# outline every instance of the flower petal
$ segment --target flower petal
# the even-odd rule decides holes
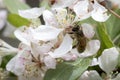
[[[5,26],[7,15],[7,11],[5,10],[1,10],[0,13],[0,30]]]
[[[92,62],[90,66],[95,66],[99,64],[98,61],[98,59],[97,58],[93,58]]]
[[[37,18],[41,15],[44,10],[43,6],[42,8],[35,8],[24,10],[19,10],[18,12],[20,16],[28,19],[32,19]]]
[[[92,12],[91,17],[95,20],[101,22],[105,22],[110,16],[111,15],[107,15],[107,9],[101,5],[95,0],[95,3],[93,5],[94,10]]]
[[[24,69],[24,65],[23,67],[19,59],[18,60],[18,56],[16,56],[10,60],[6,66],[6,68],[9,72],[10,71],[19,76],[19,75],[23,74]]]
[[[73,8],[73,9],[76,14],[79,19],[80,17],[80,20],[86,19],[86,18],[90,17],[90,12],[88,12],[89,6],[89,1],[87,0],[82,0],[78,2],[77,2]]]
[[[71,37],[67,34],[66,34],[63,40],[63,41],[59,47],[60,48],[57,48],[52,54],[52,52],[48,54],[50,55],[54,58],[58,58],[63,56],[67,53],[72,49],[72,45],[73,41]]]
[[[72,53],[67,53],[68,54],[64,54],[62,57],[62,59],[68,61],[72,60],[76,60],[77,59],[77,55],[76,55]]]
[[[63,29],[59,29],[51,26],[42,25],[40,26],[37,28],[36,27],[34,34],[33,32],[34,36],[34,39],[38,40],[47,41],[52,40],[56,38],[57,38],[57,37],[59,34]]]
[[[57,27],[58,24],[54,14],[48,10],[45,10],[43,13],[43,18],[45,22],[46,25]]]
[[[45,56],[45,52],[46,53],[52,48],[52,44],[51,43],[40,45],[32,42],[31,45],[31,50],[33,55],[37,60],[38,56],[42,57]]]
[[[98,40],[92,40],[88,42],[86,48],[84,52],[79,55],[81,57],[86,57],[91,56],[95,54],[96,54],[100,47],[100,41]]]
[[[97,71],[93,70],[89,71],[85,71],[82,75],[79,80],[102,80],[102,79],[98,73]]]
[[[30,43],[32,36],[33,36],[30,28],[28,29],[24,29],[27,27],[24,26],[22,27],[18,28],[20,29],[15,30],[14,34],[19,40],[25,44],[30,45]]]
[[[0,56],[4,56],[16,53],[18,52],[18,49],[11,46],[7,43],[4,41],[0,39]]]
[[[56,67],[56,60],[50,56],[47,56],[44,58],[44,62],[47,68],[50,69],[55,69]]]
[[[114,70],[116,66],[117,66],[119,53],[115,47],[113,47],[109,49],[105,49],[102,53],[102,54],[98,59],[99,64],[100,68],[106,72],[108,74]]]
[[[54,9],[59,8],[63,8],[71,6],[75,1],[78,1],[76,0],[57,0],[56,3],[51,7]]]
[[[81,25],[82,27],[83,32],[85,36],[85,37],[90,38],[92,38],[94,36],[95,32],[93,28],[90,24],[85,23]]]

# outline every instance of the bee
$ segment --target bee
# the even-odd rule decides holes
[[[73,35],[76,41],[75,46],[74,44],[73,48],[76,47],[77,47],[78,52],[80,52],[80,53],[84,51],[86,47],[86,43],[87,39],[84,35],[83,30],[82,32],[82,27],[77,25],[78,26],[76,26],[72,28],[72,32],[71,32]]]

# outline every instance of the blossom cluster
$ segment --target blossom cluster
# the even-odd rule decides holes
[[[100,3],[104,0],[57,0],[52,6],[49,10],[44,8],[45,7],[38,8],[34,8],[26,10],[20,10],[18,11],[19,15],[20,16],[27,19],[31,21],[31,23],[27,26],[22,26],[16,30],[15,30],[14,34],[21,42],[18,47],[19,48],[14,48],[8,45],[8,44],[1,40],[0,43],[0,49],[1,53],[6,53],[6,55],[12,52],[17,53],[16,56],[11,59],[6,66],[7,70],[12,72],[16,75],[17,75],[20,80],[42,80],[44,76],[46,71],[49,69],[55,69],[57,64],[59,64],[59,62],[68,61],[74,61],[79,58],[84,58],[88,57],[95,56],[100,48],[101,44],[99,40],[94,38],[95,34],[95,30],[93,25],[86,23],[82,23],[80,24],[78,23],[90,17],[94,20],[100,22],[104,22],[111,16],[106,12],[108,11],[105,6],[104,6]],[[91,63],[91,66],[95,65],[99,65],[102,70],[109,74],[114,70],[117,64],[117,61],[119,53],[115,47],[112,48],[108,49],[107,49],[103,51],[102,55]],[[80,80],[85,80],[85,77],[87,78],[86,80],[101,80],[101,78],[96,71],[87,71],[81,76]],[[39,18],[41,16],[42,16],[45,24],[41,24]],[[95,75],[96,77],[89,76],[86,74]],[[112,65],[110,65],[110,62],[115,63]],[[111,57],[114,55],[114,58]]]

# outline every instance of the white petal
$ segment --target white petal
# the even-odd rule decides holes
[[[82,27],[83,32],[85,36],[85,37],[90,38],[92,38],[94,36],[95,32],[93,28],[90,24],[85,23],[81,25]]]
[[[0,47],[5,47],[11,49],[15,48],[11,46],[7,43],[1,39],[0,40]]]
[[[6,66],[6,68],[9,72],[10,71],[19,76],[19,75],[23,74],[24,68],[23,69],[24,65],[23,67],[20,61],[16,55],[15,57],[10,60]]]
[[[68,61],[72,60],[76,60],[77,59],[77,55],[70,53],[68,53],[64,55],[63,54],[62,59]]]
[[[0,30],[5,26],[7,15],[7,11],[5,10],[1,10],[0,13]]]
[[[34,34],[34,38],[37,40],[47,41],[51,40],[56,39],[59,34],[63,29],[58,29],[54,27],[50,26],[46,26],[42,25],[40,26],[37,28],[36,28],[34,33],[32,34]]]
[[[7,43],[4,41],[0,39],[0,56],[4,56],[12,54],[17,53],[18,49],[11,46]]]
[[[100,41],[98,40],[92,40],[88,42],[85,50],[82,54],[78,55],[81,57],[86,57],[91,56],[95,54],[96,54],[100,47]]]
[[[48,10],[45,10],[43,13],[43,18],[45,22],[46,25],[57,27],[58,24],[54,14]]]
[[[74,5],[73,9],[77,16],[78,18],[79,16],[80,20],[86,19],[86,18],[90,17],[90,12],[88,12],[89,6],[89,1],[87,0],[82,0],[76,3],[78,4],[75,4],[75,7]]]
[[[92,12],[91,17],[95,20],[101,22],[105,22],[110,16],[111,15],[107,15],[107,9],[101,5],[95,0],[95,3],[93,5],[94,10]]]
[[[63,41],[59,47],[59,48],[56,49],[53,53],[49,53],[52,57],[57,58],[61,57],[65,55],[67,53],[72,49],[72,45],[73,41],[71,37],[67,34],[66,35],[63,40]]]
[[[52,48],[52,44],[49,43],[47,44],[40,45],[35,43],[31,43],[31,49],[32,53],[34,56],[34,58],[35,56],[37,60],[38,56],[40,56],[40,57],[45,55],[45,53],[46,53]]]
[[[14,31],[14,34],[16,37],[17,38],[22,42],[25,44],[30,45],[31,38],[30,40],[31,37],[32,39],[32,33],[30,29],[26,29],[25,31],[26,26],[25,28],[24,26]]]
[[[95,66],[99,64],[97,58],[93,58],[92,62],[90,66]]]
[[[94,71],[89,71],[89,80],[103,80],[100,76],[97,71],[93,70]]]
[[[98,73],[97,71],[93,70],[89,71],[85,71],[81,76],[79,80],[102,80],[102,79]]]
[[[20,10],[18,11],[20,16],[28,19],[32,19],[37,18],[41,15],[44,10],[43,6],[42,8],[35,8],[24,10]]]
[[[109,49],[105,49],[102,54],[98,59],[99,64],[100,68],[106,72],[108,74],[114,70],[116,66],[117,66],[119,53],[115,47]]]
[[[57,0],[56,3],[51,7],[54,9],[59,8],[63,8],[71,6],[75,1],[78,1],[76,0]]]
[[[46,56],[44,59],[44,62],[47,68],[49,69],[52,68],[50,69],[55,69],[56,67],[56,60],[50,56]]]

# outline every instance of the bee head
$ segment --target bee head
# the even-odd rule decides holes
[[[71,31],[75,32],[79,31],[79,26],[77,26],[71,29],[73,30]]]

